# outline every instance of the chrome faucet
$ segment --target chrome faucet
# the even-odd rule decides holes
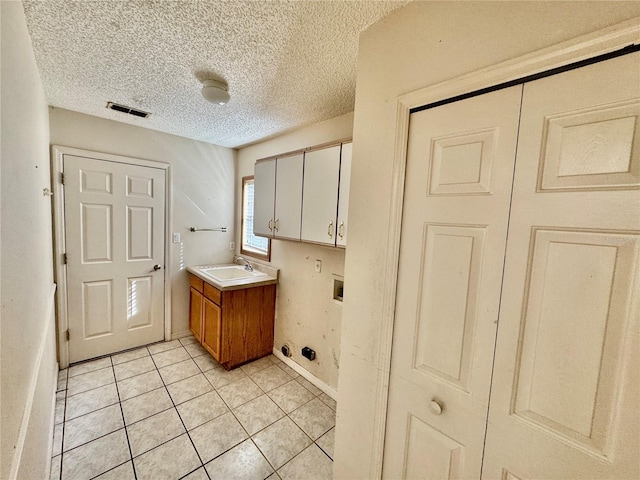
[[[237,262],[239,260],[245,263],[245,265],[244,269],[251,272],[254,270],[253,267],[249,261],[248,261],[244,258],[240,256],[235,256]]]

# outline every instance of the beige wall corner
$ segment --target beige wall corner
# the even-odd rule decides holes
[[[344,275],[344,250],[304,243],[274,240],[272,244],[271,265],[280,269],[280,280],[278,285],[274,347],[278,349],[286,342],[291,348],[293,353],[292,360],[333,389],[337,388],[340,353],[339,349],[342,312],[342,306],[333,300],[333,275]],[[239,150],[236,183],[236,223],[240,226],[242,199],[242,177],[252,175],[255,161],[261,158],[352,137],[353,114],[349,113]],[[300,354],[304,345],[316,350],[317,358],[312,363]],[[315,259],[322,260],[322,272],[317,274],[314,270]],[[240,245],[240,228],[238,228],[236,243],[238,253]]]
[[[381,334],[390,320],[384,309],[385,285],[389,285],[387,268],[393,252],[388,251],[389,232],[392,227],[390,201],[392,195],[397,111],[397,97],[624,21],[640,14],[640,4],[629,2],[414,2],[393,13],[364,32],[360,39],[354,127],[354,147],[351,186],[349,248],[346,254],[345,277],[350,289],[343,308],[334,473],[336,479],[371,479],[380,475],[381,451],[376,440],[385,419],[380,417],[380,391],[385,388],[389,365],[382,361],[382,353],[387,347]]]
[[[57,366],[55,352],[55,328],[53,317],[53,282],[51,219],[51,198],[43,195],[43,188],[50,188],[49,137],[49,124],[47,104],[34,57],[21,2],[0,2],[1,30],[1,131],[1,250],[0,297],[2,321],[0,335],[1,379],[0,420],[0,478],[47,478],[49,474]]]

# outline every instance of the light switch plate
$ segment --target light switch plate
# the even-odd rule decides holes
[[[314,265],[315,272],[320,273],[321,273],[322,261],[318,259],[316,260],[315,261],[315,267]]]
[[[173,243],[180,243],[181,241],[181,234],[179,233],[173,233],[172,235],[172,239]]]

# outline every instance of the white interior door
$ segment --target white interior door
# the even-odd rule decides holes
[[[525,84],[499,326],[483,476],[487,479],[640,479],[640,360],[639,355],[640,237],[640,53],[635,53]]]
[[[65,216],[69,337],[69,361],[74,362],[161,340],[164,336],[164,257],[165,219],[165,170],[68,155],[64,155],[65,193]]]
[[[503,90],[411,114],[402,229],[383,471],[384,478],[416,478],[435,479],[480,477],[505,247],[522,86]]]

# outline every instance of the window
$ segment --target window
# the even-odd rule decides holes
[[[256,236],[253,233],[254,201],[254,176],[250,176],[242,178],[243,184],[242,217],[241,252],[242,255],[248,255],[270,261],[270,239],[262,237]]]

